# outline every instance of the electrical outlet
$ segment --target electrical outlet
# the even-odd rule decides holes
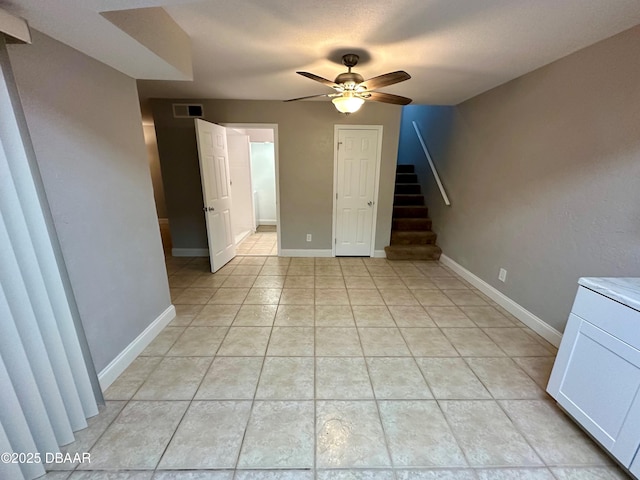
[[[306,240],[307,242],[311,242],[312,240],[312,234],[307,234],[306,236]]]
[[[506,269],[502,268],[500,268],[499,272],[498,279],[504,283],[505,282],[506,282],[507,273]]]

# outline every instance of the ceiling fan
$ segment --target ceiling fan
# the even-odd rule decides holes
[[[296,72],[298,74],[316,81],[334,89],[336,93],[313,95],[287,100],[287,102],[319,97],[329,97],[339,112],[348,114],[357,111],[367,99],[368,100],[399,105],[406,105],[413,101],[409,98],[376,91],[377,89],[405,81],[412,77],[405,71],[396,71],[371,78],[366,81],[360,74],[350,71],[358,62],[359,58],[358,54],[344,54],[341,61],[349,70],[340,74],[332,81],[308,72]]]

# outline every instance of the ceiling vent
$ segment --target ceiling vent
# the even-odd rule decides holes
[[[176,118],[203,118],[203,104],[173,104],[173,116]]]

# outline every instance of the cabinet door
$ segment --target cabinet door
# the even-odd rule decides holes
[[[565,334],[569,337],[563,339],[549,384],[548,391],[567,412],[571,415],[624,465],[629,466],[638,448],[640,441],[640,399],[638,394],[640,387],[640,351],[639,351],[575,315],[571,313]]]

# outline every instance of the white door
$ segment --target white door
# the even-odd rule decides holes
[[[377,195],[381,142],[381,127],[350,127],[342,126],[336,128],[337,145],[335,191],[335,256],[373,256]]]
[[[211,268],[214,273],[235,257],[235,245],[231,221],[231,202],[229,168],[226,135],[226,129],[218,125],[198,119],[195,122],[204,204]]]

